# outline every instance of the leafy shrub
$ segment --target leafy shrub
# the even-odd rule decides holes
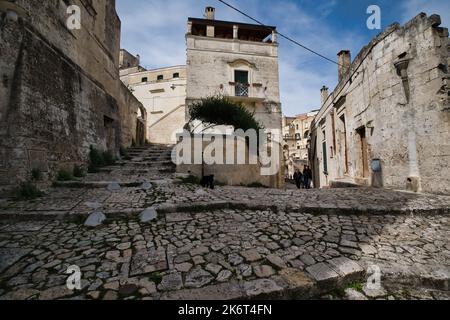
[[[104,162],[103,153],[98,150],[92,146],[90,148],[89,158],[90,162],[90,168],[98,168],[103,166],[104,164]]]
[[[73,176],[71,172],[67,170],[63,169],[62,169],[58,171],[57,180],[60,181],[69,181],[73,180]]]
[[[75,165],[73,171],[73,176],[79,178],[81,178],[85,176],[86,175],[85,171],[83,167],[79,165]]]
[[[35,185],[28,181],[28,182],[21,183],[19,187],[16,189],[14,193],[17,200],[32,200],[40,197],[43,196],[43,192],[40,191]]]
[[[32,181],[41,181],[42,179],[42,173],[40,169],[36,168],[34,169],[32,169],[31,173],[32,177]]]
[[[89,160],[89,172],[93,173],[98,172],[98,169],[102,167],[115,164],[116,160],[112,152],[108,151],[101,152],[92,146],[90,147]]]
[[[190,106],[189,110],[191,121],[198,120],[207,125],[213,125],[217,126],[221,125],[232,126],[236,129],[241,129],[245,131],[252,129],[258,131],[264,127],[254,118],[254,113],[250,112],[243,104],[233,102],[227,98],[219,96],[211,96],[213,97],[204,98]]]

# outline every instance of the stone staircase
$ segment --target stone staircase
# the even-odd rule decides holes
[[[145,146],[132,148],[128,150],[127,154],[124,158],[117,161],[114,165],[101,168],[95,173],[90,173],[81,180],[60,182],[55,182],[54,187],[91,188],[102,188],[116,182],[123,187],[136,187],[145,182],[167,180],[172,179],[176,171],[176,165],[172,162],[171,157],[173,146],[167,145],[150,144]]]

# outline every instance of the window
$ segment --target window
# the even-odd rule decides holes
[[[295,139],[297,140],[301,140],[301,135],[297,133],[296,135],[295,133]]]
[[[322,144],[323,152],[322,157],[323,155],[323,171],[325,175],[328,175],[328,171],[327,154],[327,148],[326,135],[324,130],[323,133],[323,140]]]
[[[296,130],[299,130],[299,125],[297,124],[296,126]]]
[[[164,80],[164,76],[162,75],[158,75],[157,77],[157,81],[159,81]]]
[[[309,131],[307,130],[304,134],[304,138],[307,139],[308,139],[309,135]]]
[[[238,96],[243,96],[245,97],[249,95],[249,88],[248,71],[235,70],[235,95]]]
[[[148,78],[147,77],[143,77],[141,81],[142,82],[148,82]]]
[[[173,78],[179,78],[180,77],[179,73],[174,73],[173,76]]]

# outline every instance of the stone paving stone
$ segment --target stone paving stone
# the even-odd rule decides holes
[[[162,247],[157,249],[152,249],[142,250],[138,252],[133,256],[131,264],[130,275],[133,276],[159,271],[167,270],[168,268],[166,257],[166,252]]]
[[[259,254],[257,250],[253,249],[249,250],[241,252],[241,254],[245,259],[248,262],[254,262],[262,259],[261,255]]]
[[[354,289],[350,288],[349,288],[345,290],[345,298],[348,300],[357,300],[359,301],[364,300],[368,300],[368,298],[363,294]]]
[[[330,287],[334,285],[337,281],[339,277],[339,275],[325,263],[319,263],[312,266],[307,267],[306,270],[313,278],[316,281],[321,285],[325,287]]]
[[[243,289],[241,284],[233,281],[226,283],[206,286],[202,288],[196,289],[185,289],[171,292],[163,293],[161,300],[232,300],[241,299],[245,297],[245,293]]]
[[[303,272],[299,270],[291,268],[287,268],[282,270],[281,270],[279,274],[284,281],[286,282],[290,289],[294,289],[295,294],[302,296],[312,295],[313,293],[311,292],[315,283],[314,281]]]
[[[243,285],[244,291],[247,298],[252,299],[261,299],[278,298],[282,296],[284,288],[278,285],[274,280],[270,279],[260,279],[244,282]]]
[[[204,270],[200,267],[196,267],[189,272],[186,277],[185,286],[188,288],[198,288],[206,285],[210,283],[214,278],[210,273]]]
[[[193,219],[191,214],[187,213],[171,213],[165,215],[167,223],[173,223],[185,221],[189,221]]]
[[[345,281],[351,281],[359,279],[365,274],[365,270],[356,262],[345,257],[339,257],[326,261],[331,265],[332,269],[338,273]]]
[[[270,266],[266,265],[258,265],[253,267],[253,270],[256,276],[260,278],[266,278],[271,276],[275,274],[275,273],[274,269]]]
[[[161,282],[158,286],[158,290],[163,291],[171,291],[180,290],[183,286],[183,282],[182,278],[181,273],[176,272],[172,272],[162,277],[162,281]]]
[[[8,249],[4,248],[0,248],[0,273],[1,273],[11,266],[27,254],[32,250],[28,249],[12,248]]]

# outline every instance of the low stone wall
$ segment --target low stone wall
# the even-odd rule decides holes
[[[196,164],[178,164],[177,169],[177,173],[186,174],[190,174],[201,178],[202,172],[206,175],[214,175],[216,182],[228,185],[233,185],[237,186],[241,185],[248,186],[246,185],[260,184],[263,186],[274,188],[280,188],[284,187],[282,157],[281,146],[279,152],[279,159],[273,160],[278,162],[279,170],[272,175],[265,175],[261,173],[263,167],[259,161],[250,161],[249,155],[258,160],[258,156],[250,150],[242,139],[233,141],[227,149],[227,143],[223,143],[223,165],[214,161],[215,154],[211,154],[212,144],[206,139],[214,137],[223,137],[220,135],[204,135],[203,145],[204,157],[203,156],[204,165],[201,164],[201,153],[196,155],[194,151],[195,144],[201,145],[202,135],[196,135],[192,138],[191,159],[189,163],[198,163]],[[237,162],[238,150],[240,145],[245,147],[245,161]],[[229,163],[226,159],[228,150],[232,145],[235,164],[225,164]],[[182,144],[178,143],[177,148],[181,148]]]

